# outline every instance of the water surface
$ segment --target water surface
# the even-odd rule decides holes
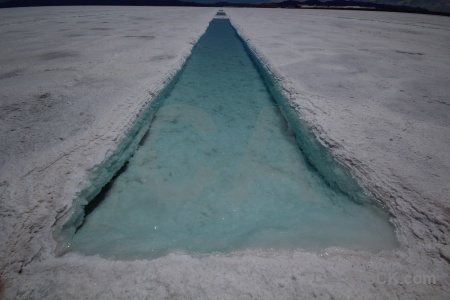
[[[73,238],[69,249],[90,255],[95,254],[118,259],[153,258],[175,251],[192,253],[230,252],[247,249],[287,249],[302,248],[313,250],[333,246],[374,251],[396,247],[397,243],[393,228],[386,213],[371,201],[355,202],[343,193],[332,188],[323,179],[305,160],[293,134],[236,32],[227,19],[214,19],[195,47],[172,92],[154,116],[149,132],[126,168],[113,182],[100,203],[88,216]]]

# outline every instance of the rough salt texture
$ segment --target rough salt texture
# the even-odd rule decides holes
[[[63,8],[29,8],[0,10],[0,215],[0,298],[52,299],[145,298],[301,299],[318,298],[443,298],[450,293],[449,206],[448,190],[450,141],[447,135],[450,111],[449,19],[435,16],[364,12],[234,9],[226,9],[238,30],[278,79],[285,93],[324,144],[328,145],[338,159],[349,165],[362,182],[383,201],[393,215],[402,247],[395,251],[373,254],[328,248],[318,253],[301,252],[248,252],[200,257],[176,254],[149,261],[113,261],[73,254],[57,257],[52,232],[56,220],[68,210],[77,192],[86,186],[88,174],[111,153],[139,112],[180,66],[216,11],[212,9],[165,8],[93,8],[67,7]],[[436,284],[427,284],[425,275],[435,276]],[[410,282],[415,275],[416,285]]]
[[[404,247],[416,255],[440,259],[439,265],[448,269],[450,261],[448,254],[450,239],[450,184],[450,134],[450,79],[450,18],[411,14],[342,11],[254,10],[246,11],[228,8],[227,12],[239,33],[277,79],[284,92],[301,117],[306,120],[323,144],[327,145],[339,160],[350,167],[363,184],[376,195],[394,217],[393,221],[397,226],[397,234]],[[429,266],[429,274],[435,271],[436,266]]]

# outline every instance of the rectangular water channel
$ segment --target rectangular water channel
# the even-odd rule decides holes
[[[264,249],[292,249],[301,248],[313,250],[334,246],[350,249],[376,251],[396,248],[398,244],[387,214],[377,204],[364,196],[352,197],[326,181],[324,176],[307,162],[294,135],[246,48],[227,19],[214,19],[195,47],[170,95],[165,99],[161,108],[155,113],[148,133],[125,168],[95,200],[99,204],[86,210],[88,214],[69,242],[68,250],[115,259],[155,258],[171,252],[182,252],[191,254],[228,253],[241,250]],[[338,181],[355,181],[349,176]]]

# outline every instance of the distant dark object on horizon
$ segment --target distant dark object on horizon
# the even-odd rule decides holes
[[[429,13],[428,9],[416,7],[402,6],[382,4],[377,3],[373,2],[367,2],[347,0],[338,0],[326,1],[312,0],[298,1],[288,0],[283,2],[277,3],[270,3],[269,5],[275,4],[278,7],[300,7],[307,6],[307,8],[321,8],[340,9],[338,8],[346,9],[350,8],[371,9],[386,11],[415,12],[424,13]]]
[[[116,6],[179,6],[202,7],[251,7],[274,8],[274,7],[287,8],[318,9],[353,9],[390,11],[399,12],[428,13],[435,14],[450,15],[449,13],[431,12],[424,8],[381,4],[370,2],[340,0],[336,0],[324,2],[317,0],[313,0],[297,1],[289,0],[277,3],[269,3],[257,4],[225,2],[224,1],[213,3],[198,3],[194,1],[167,0],[13,0],[0,3],[0,8],[22,7],[45,6],[101,6],[105,5]]]
[[[11,0],[11,1],[0,3],[0,8],[23,7],[46,6],[205,6],[202,4],[198,3],[175,0]]]

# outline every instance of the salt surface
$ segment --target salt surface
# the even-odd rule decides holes
[[[445,299],[449,293],[450,271],[448,181],[449,175],[448,106],[449,18],[391,13],[283,10],[225,9],[235,25],[276,75],[294,105],[301,108],[302,114],[325,144],[362,179],[393,212],[402,249],[375,255],[338,249],[327,249],[318,253],[304,252],[256,251],[196,258],[175,254],[150,261],[118,262],[73,254],[56,258],[52,226],[69,208],[76,195],[89,181],[88,176],[112,151],[150,95],[159,90],[170,74],[176,71],[215,13],[216,9],[93,7],[5,9],[0,11],[1,52],[0,95],[1,99],[0,188],[0,267],[3,298],[168,298],[274,298],[412,298]],[[408,275],[435,275],[436,284],[399,284]],[[397,273],[393,285],[373,280]]]

